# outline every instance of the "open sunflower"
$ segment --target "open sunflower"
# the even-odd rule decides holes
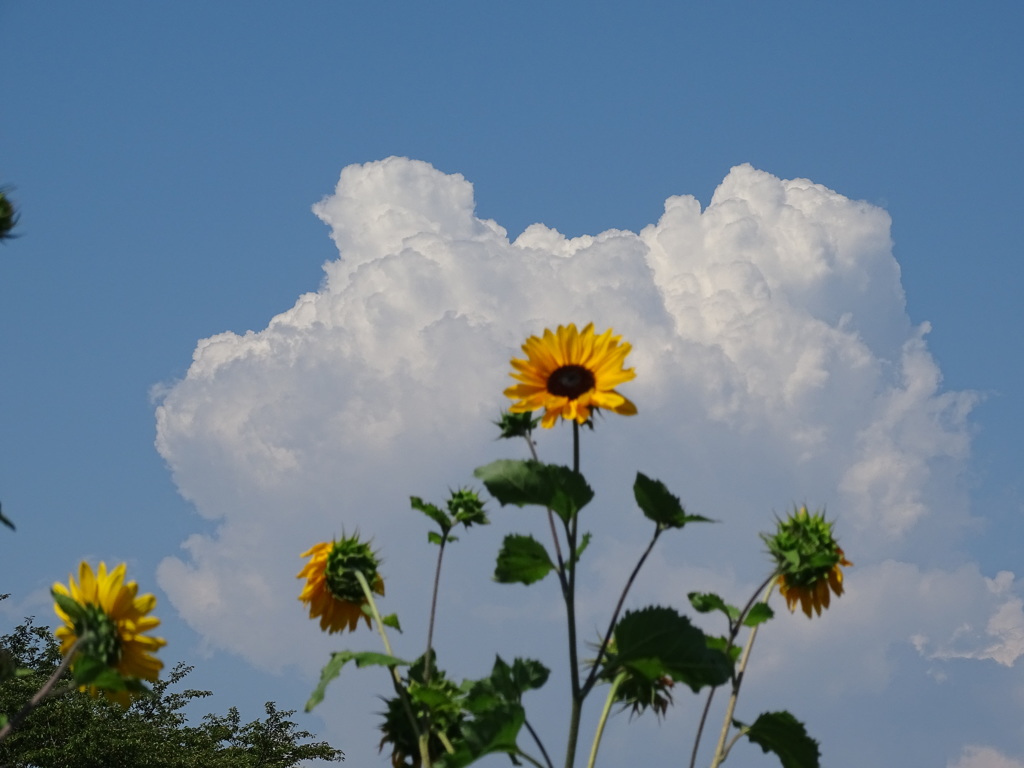
[[[370,619],[362,609],[368,602],[355,573],[360,571],[373,591],[380,595],[384,595],[384,583],[378,571],[379,561],[369,545],[359,540],[358,535],[337,541],[319,543],[303,553],[302,557],[310,557],[309,561],[297,575],[299,579],[306,578],[306,584],[298,599],[309,605],[309,615],[311,619],[319,618],[321,629],[331,633],[354,630],[360,618],[364,618],[370,627]]]
[[[65,624],[54,631],[61,643],[61,653],[66,655],[79,639],[84,638],[77,651],[77,658],[87,657],[98,660],[127,680],[156,680],[164,664],[152,654],[167,643],[164,639],[145,635],[160,624],[160,619],[147,615],[155,608],[156,598],[151,594],[137,595],[138,585],[134,581],[125,583],[125,563],[108,572],[105,563],[101,562],[96,573],[84,560],[79,566],[78,581],[70,575],[68,587],[58,582],[52,586],[53,592],[76,603],[66,611],[56,602],[54,611]],[[126,706],[131,696],[130,690],[104,691],[108,698]],[[81,686],[95,696],[99,693],[95,686]]]
[[[555,332],[546,328],[542,338],[531,336],[522,346],[526,359],[513,359],[511,363],[516,372],[509,374],[520,383],[505,390],[505,395],[516,402],[509,408],[512,413],[532,412],[543,408],[542,427],[552,428],[558,418],[584,423],[589,419],[592,410],[604,408],[625,416],[637,413],[635,405],[616,391],[615,387],[636,377],[633,369],[623,369],[624,359],[632,349],[630,343],[620,343],[621,336],[614,336],[610,328],[598,337],[589,323],[579,332],[574,324],[559,326]]]

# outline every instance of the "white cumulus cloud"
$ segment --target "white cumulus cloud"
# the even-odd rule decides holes
[[[731,169],[704,210],[693,196],[671,197],[659,219],[637,233],[613,230],[571,239],[539,223],[512,239],[498,223],[475,217],[472,185],[460,175],[446,175],[424,163],[396,157],[344,169],[334,193],[313,207],[340,250],[318,289],[302,295],[263,329],[199,340],[186,378],[167,387],[157,410],[157,445],[181,491],[214,529],[193,535],[158,567],[158,580],[178,611],[212,646],[228,649],[267,669],[295,665],[312,674],[328,647],[296,603],[299,553],[317,541],[359,528],[384,552],[389,596],[410,628],[424,614],[419,588],[429,567],[425,526],[407,507],[410,494],[442,501],[447,488],[469,483],[472,469],[493,457],[522,455],[519,446],[493,441],[511,358],[527,335],[567,322],[613,328],[632,343],[637,378],[622,389],[641,409],[635,418],[608,417],[585,439],[583,468],[600,494],[585,525],[599,534],[586,558],[593,587],[581,597],[594,627],[606,621],[611,577],[626,568],[617,558],[645,536],[631,510],[629,487],[636,469],[664,480],[692,510],[722,520],[658,553],[640,596],[670,591],[663,576],[719,573],[718,583],[740,590],[756,583],[765,566],[756,533],[795,503],[828,507],[855,567],[836,615],[858,616],[860,637],[881,653],[877,678],[884,687],[887,647],[914,644],[932,660],[971,657],[1013,664],[1023,646],[1020,602],[1010,574],[987,581],[975,566],[944,571],[916,563],[926,542],[933,557],[953,550],[970,517],[962,475],[969,454],[971,393],[947,391],[926,343],[927,325],[909,321],[885,211],[805,180],[782,180],[744,164]],[[545,607],[554,593],[496,587],[488,582],[494,547],[504,531],[531,525],[526,512],[491,509],[495,532],[469,533],[449,567],[444,607],[456,627],[472,619],[508,643],[509,625],[531,620],[557,634],[557,613]],[[565,462],[566,430],[541,434],[543,459]],[[811,649],[813,632],[829,633],[824,620],[780,634]],[[553,635],[527,653],[558,655],[562,638]],[[963,611],[974,634],[958,638],[948,621]],[[489,663],[489,649],[461,654],[461,661]]]

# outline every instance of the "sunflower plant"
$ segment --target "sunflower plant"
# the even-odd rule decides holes
[[[808,618],[819,616],[843,590],[843,567],[851,565],[834,538],[832,522],[802,506],[777,523],[773,534],[761,534],[772,562],[767,576],[741,608],[710,592],[689,592],[686,603],[695,613],[719,615],[725,630],[719,635],[706,633],[679,608],[663,605],[624,610],[633,583],[662,536],[714,520],[688,511],[664,483],[637,471],[633,487],[634,500],[646,519],[650,534],[619,594],[591,656],[583,658],[577,618],[578,565],[593,537],[579,525],[595,495],[580,467],[581,426],[593,431],[598,413],[637,414],[636,405],[617,390],[637,375],[624,364],[632,347],[609,329],[598,335],[591,323],[579,330],[572,324],[529,337],[522,347],[524,357],[511,359],[513,384],[503,392],[513,403],[496,424],[502,438],[524,440],[528,456],[499,460],[475,469],[474,476],[500,506],[536,507],[541,511],[546,541],[520,532],[505,536],[496,557],[494,578],[498,583],[532,585],[553,577],[565,612],[569,696],[563,760],[547,748],[528,719],[523,696],[547,684],[550,669],[535,659],[498,660],[488,675],[456,684],[439,665],[433,638],[441,570],[446,546],[457,540],[452,531],[488,523],[482,499],[470,488],[456,490],[442,507],[412,496],[409,504],[437,527],[428,533],[428,542],[438,547],[426,640],[421,655],[409,660],[395,655],[386,629],[399,627],[397,616],[381,617],[374,598],[384,594],[379,558],[358,535],[317,545],[303,555],[311,559],[297,576],[306,582],[300,598],[327,632],[355,629],[362,618],[378,631],[385,652],[334,652],[307,704],[307,712],[323,700],[327,687],[348,662],[387,669],[393,690],[383,714],[381,749],[390,749],[392,766],[462,768],[489,754],[508,753],[514,764],[574,768],[585,753],[587,768],[595,767],[605,727],[615,707],[662,717],[686,689],[704,699],[687,765],[695,767],[716,691],[728,691],[722,723],[709,765],[716,768],[726,760],[734,744],[744,738],[778,757],[784,768],[818,768],[819,746],[795,717],[786,711],[764,712],[748,724],[734,717],[742,682],[760,626],[775,616],[769,602],[777,587],[791,613],[799,605]],[[538,453],[537,428],[552,429],[564,421],[572,430],[572,459],[565,465],[542,462]],[[583,727],[583,704],[600,688],[605,700],[596,723]],[[583,731],[592,735],[586,750],[580,742]]]

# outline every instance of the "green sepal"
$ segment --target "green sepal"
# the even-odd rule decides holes
[[[530,535],[510,534],[505,537],[502,547],[498,555],[494,579],[500,583],[522,583],[528,585],[544,578],[554,567],[545,547]]]
[[[16,530],[15,526],[11,520],[5,516],[2,512],[2,505],[0,505],[0,523],[8,527],[12,530]]]
[[[626,613],[616,626],[614,632],[614,651],[609,653],[603,674],[606,679],[613,679],[619,670],[625,669],[650,681],[667,676],[687,685],[696,693],[704,686],[717,686],[729,680],[733,669],[733,661],[721,650],[710,647],[705,634],[672,608],[648,607],[638,611]]]
[[[778,756],[783,768],[819,768],[820,749],[817,741],[809,736],[804,725],[787,711],[762,713],[752,725],[748,726],[734,719],[733,724],[740,729],[751,742],[761,747],[765,753],[771,752]]]
[[[332,659],[322,668],[320,680],[310,697],[305,706],[305,711],[309,712],[323,700],[327,686],[332,681],[339,675],[343,667],[350,661],[355,661],[356,667],[375,666],[393,667],[398,666],[406,666],[410,663],[396,657],[374,652],[355,652],[346,650],[330,654]]]
[[[774,611],[767,603],[759,602],[753,605],[744,618],[743,623],[745,626],[752,627],[756,626],[774,617]]]
[[[69,619],[73,624],[77,624],[84,618],[85,610],[81,604],[68,595],[62,594],[51,588],[51,594],[55,602]]]
[[[740,610],[736,607],[726,603],[721,597],[714,593],[708,593],[692,592],[687,595],[689,600],[694,609],[701,613],[708,613],[717,610],[725,614],[730,621],[730,625],[739,618]]]
[[[513,504],[518,506],[537,505],[551,509],[567,524],[587,504],[593,499],[594,493],[582,475],[564,466],[546,464],[530,460],[499,460],[475,470],[474,474],[483,482],[489,492],[502,505]]]
[[[691,515],[686,513],[678,497],[669,492],[666,486],[660,481],[649,478],[642,473],[638,472],[634,484],[634,495],[638,505],[646,517],[656,523],[661,529],[676,528],[682,528],[688,522],[715,522],[711,519],[698,515]]]
[[[393,613],[382,617],[381,621],[385,626],[390,627],[401,633],[402,631],[398,617],[396,613]]]

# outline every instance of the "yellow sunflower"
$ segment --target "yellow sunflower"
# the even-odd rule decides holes
[[[630,343],[620,343],[621,336],[613,336],[610,328],[598,337],[589,323],[579,332],[574,324],[558,327],[557,331],[545,330],[542,338],[531,336],[522,347],[527,359],[513,359],[511,363],[515,371],[510,375],[520,383],[505,390],[504,394],[515,402],[509,410],[513,413],[530,412],[545,408],[541,426],[551,428],[559,417],[583,423],[589,419],[591,410],[603,408],[624,415],[634,415],[638,411],[633,403],[615,391],[615,387],[636,377],[633,369],[623,369],[624,359],[632,349]]]
[[[345,630],[354,631],[360,618],[364,618],[370,627],[370,618],[362,611],[367,599],[355,575],[356,571],[362,572],[367,582],[377,594],[384,595],[384,583],[378,571],[379,560],[366,543],[354,536],[330,543],[321,542],[301,555],[311,559],[298,574],[297,578],[306,579],[306,584],[299,597],[300,601],[309,605],[309,615],[311,619],[319,618],[321,629],[333,634]]]
[[[89,564],[83,561],[79,566],[78,582],[70,575],[68,587],[59,582],[53,585],[53,592],[77,603],[79,609],[71,616],[55,602],[55,612],[65,624],[54,631],[61,643],[61,653],[66,655],[80,638],[85,638],[76,656],[95,658],[118,673],[122,678],[155,681],[164,664],[152,654],[167,643],[165,639],[145,635],[161,623],[159,619],[148,615],[155,608],[156,598],[151,594],[137,595],[138,585],[134,581],[125,583],[125,563],[108,572],[105,563],[101,562],[95,574]],[[108,698],[126,705],[132,695],[129,691],[105,691]],[[95,696],[98,692],[95,686],[81,686]]]

